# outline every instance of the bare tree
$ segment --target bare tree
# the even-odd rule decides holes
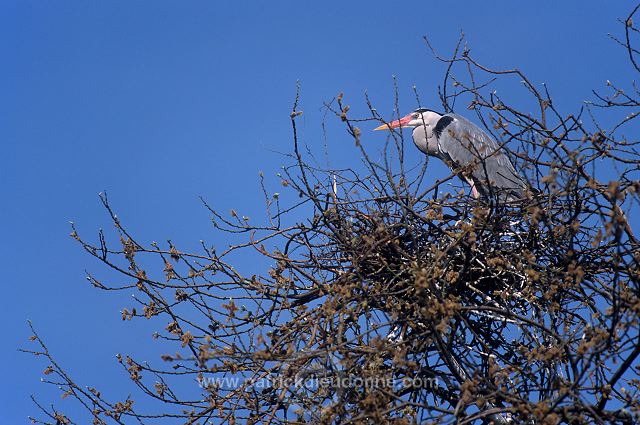
[[[95,287],[106,291],[135,289],[137,305],[122,310],[122,319],[154,321],[167,352],[154,363],[145,363],[123,354],[118,359],[145,402],[125,397],[108,401],[97,388],[81,386],[55,359],[35,330],[31,352],[46,357],[45,379],[82,404],[95,424],[116,423],[282,423],[490,423],[573,424],[636,423],[640,421],[639,380],[640,247],[628,219],[640,210],[640,143],[623,135],[639,114],[640,93],[633,83],[628,90],[612,82],[574,113],[560,111],[546,87],[535,86],[519,69],[493,70],[475,59],[461,38],[452,56],[443,57],[425,42],[445,68],[439,92],[444,110],[467,107],[511,154],[538,194],[514,206],[470,198],[453,175],[435,182],[425,176],[428,160],[415,167],[405,160],[405,149],[415,149],[398,133],[392,132],[379,162],[361,142],[363,128],[384,121],[369,101],[369,116],[353,118],[341,94],[326,104],[329,120],[340,119],[364,158],[359,170],[324,168],[298,140],[295,121],[300,114],[297,98],[291,113],[294,149],[278,183],[299,196],[299,202],[284,206],[277,195],[271,195],[261,177],[266,213],[262,225],[232,212],[226,215],[205,203],[221,236],[241,241],[221,252],[202,244],[201,252],[185,252],[175,245],[141,244],[117,217],[105,194],[101,198],[121,243],[115,247],[101,231],[97,242],[90,242],[73,229],[72,235],[89,254],[120,273],[123,282],[107,283],[92,275],[87,276]],[[640,4],[621,22],[625,36],[615,40],[628,52],[630,67],[640,72],[634,39],[639,33],[633,21]],[[497,84],[513,81],[521,85],[536,106],[531,113],[491,90]],[[238,255],[267,259],[274,265],[256,275],[233,266]],[[60,410],[38,405],[46,419],[33,419],[39,423],[78,423]],[[619,118],[609,126],[598,120],[602,109]]]

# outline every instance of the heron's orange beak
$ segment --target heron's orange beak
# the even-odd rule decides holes
[[[405,125],[412,120],[412,118],[411,114],[410,114],[400,119],[392,121],[388,123],[386,123],[375,128],[374,131],[385,130],[390,130],[396,128],[401,127]]]

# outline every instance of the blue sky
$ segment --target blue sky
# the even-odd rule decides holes
[[[173,240],[181,247],[196,247],[198,240],[214,238],[207,213],[197,198],[201,195],[223,210],[234,209],[253,217],[262,213],[258,176],[260,169],[272,180],[285,159],[276,152],[288,152],[292,145],[289,116],[298,79],[302,88],[301,135],[309,146],[321,146],[322,103],[342,91],[355,111],[365,111],[363,92],[367,90],[381,114],[389,117],[394,105],[392,75],[397,76],[401,105],[414,109],[412,86],[416,84],[424,103],[438,106],[436,92],[444,71],[425,47],[422,36],[427,34],[439,49],[450,52],[463,29],[475,56],[492,67],[520,67],[535,84],[547,82],[561,110],[573,111],[608,79],[628,83],[632,78],[624,53],[606,35],[621,30],[615,19],[628,13],[626,2],[577,1],[495,2],[380,2],[315,2],[113,1],[107,2],[3,0],[0,4],[0,53],[4,59],[0,72],[0,138],[3,148],[0,163],[2,289],[0,312],[6,330],[0,354],[3,385],[0,389],[0,414],[7,423],[19,423],[35,412],[29,394],[56,401],[66,412],[74,412],[73,405],[38,382],[45,364],[15,350],[28,345],[27,319],[31,319],[61,363],[67,366],[79,383],[115,387],[128,380],[117,368],[114,355],[135,343],[140,353],[155,361],[149,328],[144,324],[120,321],[120,309],[131,304],[127,294],[110,295],[93,290],[84,280],[84,270],[103,271],[68,235],[71,219],[87,237],[109,224],[96,195],[106,189],[115,209],[142,242]],[[352,143],[334,122],[330,152],[344,164],[359,160]],[[379,136],[365,134],[364,143],[380,143]]]

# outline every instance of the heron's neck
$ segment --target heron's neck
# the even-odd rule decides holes
[[[415,127],[412,134],[414,143],[417,147],[420,150],[424,153],[431,156],[440,157],[440,152],[438,148],[438,144],[436,136],[430,127],[426,127],[422,125],[421,126]]]

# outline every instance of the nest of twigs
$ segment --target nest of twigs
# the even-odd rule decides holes
[[[387,210],[349,216],[337,209],[331,210],[331,221],[338,223],[331,254],[324,256],[340,258],[343,268],[350,271],[354,286],[352,295],[359,299],[366,298],[369,304],[403,320],[420,322],[420,306],[430,303],[429,298],[440,300],[453,297],[465,306],[497,305],[526,310],[531,302],[537,303],[539,299],[524,299],[522,290],[527,286],[530,295],[541,285],[538,259],[544,256],[538,228],[530,225],[526,208],[519,207],[494,210],[477,203],[467,205],[466,213],[444,215],[432,206],[427,207],[424,216],[411,219],[406,216],[395,216]],[[418,313],[411,319],[408,315]]]

